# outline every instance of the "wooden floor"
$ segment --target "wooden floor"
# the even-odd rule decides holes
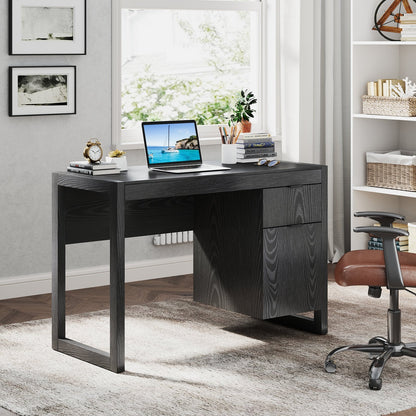
[[[193,286],[192,275],[180,276],[129,283],[125,284],[126,305],[137,305],[155,301],[160,301],[179,296],[188,296],[192,297]],[[38,319],[51,318],[51,294],[39,295],[12,299],[0,300],[0,325],[5,324],[18,323]],[[66,311],[67,315],[109,309],[109,286],[69,291],[66,292]]]
[[[155,301],[160,301],[170,299],[181,296],[187,296],[192,297],[193,286],[192,275],[179,276],[131,283],[126,283],[126,305],[137,305]],[[50,318],[51,316],[51,294],[47,294],[13,299],[0,300],[0,325],[23,322],[32,320]],[[74,314],[109,309],[109,286],[93,288],[70,291],[66,292],[66,306],[67,314]],[[416,416],[416,408],[389,415],[390,416]],[[330,265],[328,268],[328,280],[334,281],[334,266]],[[0,408],[0,416],[14,416],[15,414],[4,409]]]

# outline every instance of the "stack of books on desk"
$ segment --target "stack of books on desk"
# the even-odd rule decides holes
[[[400,236],[395,239],[397,251],[409,251],[409,236]],[[383,239],[374,236],[370,236],[368,243],[368,250],[383,250]],[[392,227],[402,229],[408,232],[408,225],[403,223],[394,222]],[[378,226],[380,224],[373,224]]]
[[[416,41],[416,13],[409,13],[401,16],[400,19],[401,37],[401,41]]]
[[[251,163],[256,162],[260,159],[276,159],[277,154],[275,150],[275,144],[270,134],[268,133],[242,133],[237,140],[237,163]]]
[[[67,167],[67,171],[71,172],[84,174],[91,175],[103,175],[116,174],[120,173],[120,170],[115,163],[111,163],[101,162],[92,164],[87,161],[74,161],[69,163],[71,164]]]

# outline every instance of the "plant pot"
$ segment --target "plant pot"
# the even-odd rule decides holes
[[[109,163],[115,163],[120,170],[121,171],[127,171],[128,169],[126,156],[116,157],[113,158],[108,156],[106,158],[106,162]]]
[[[240,122],[241,132],[243,133],[247,133],[251,132],[251,124],[253,124],[249,121],[243,120]]]

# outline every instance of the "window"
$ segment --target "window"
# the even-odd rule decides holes
[[[265,127],[264,94],[265,71],[263,2],[259,0],[119,0],[113,11],[113,143],[126,148],[133,147],[141,142],[141,121],[196,119],[201,138],[218,136],[217,124],[226,124],[236,96],[241,89],[250,89],[258,98],[253,128]]]

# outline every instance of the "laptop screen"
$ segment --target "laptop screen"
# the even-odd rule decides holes
[[[162,166],[180,164],[202,163],[199,140],[195,121],[191,120],[186,120],[182,121],[172,121],[142,122],[142,129],[146,155],[148,166]]]

